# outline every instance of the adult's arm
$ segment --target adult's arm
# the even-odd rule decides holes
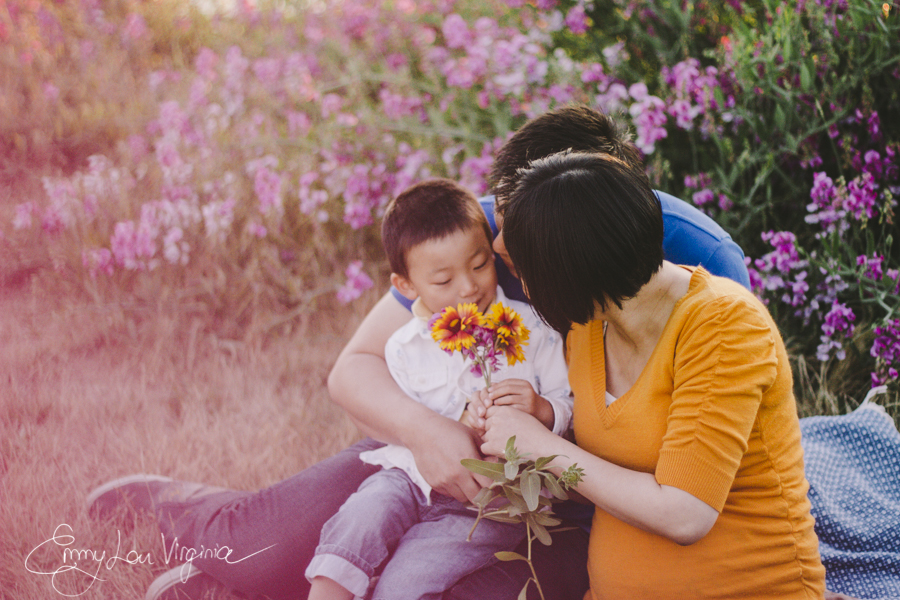
[[[583,481],[575,488],[577,492],[608,513],[635,527],[667,538],[681,545],[693,544],[703,538],[713,526],[718,516],[718,511],[693,495],[678,488],[658,483],[653,474],[631,470],[606,461],[586,451],[551,432],[531,416],[511,408],[494,406],[489,409],[482,451],[486,454],[502,456],[509,438],[515,434],[517,448],[521,454],[536,456],[558,456],[549,464],[557,475],[574,463],[584,470]]]
[[[428,483],[437,491],[461,501],[474,498],[487,481],[483,481],[459,464],[462,458],[480,458],[477,438],[470,428],[436,413],[404,394],[389,373],[384,357],[384,347],[390,335],[410,319],[410,312],[388,292],[370,311],[340,354],[328,376],[328,391],[333,401],[343,408],[362,432],[380,441],[402,445],[411,450],[419,470]]]

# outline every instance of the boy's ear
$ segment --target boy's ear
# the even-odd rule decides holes
[[[403,296],[409,300],[416,300],[418,294],[410,280],[396,273],[391,273],[390,278],[391,283]]]

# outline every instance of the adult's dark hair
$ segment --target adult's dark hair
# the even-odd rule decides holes
[[[516,188],[509,196],[503,227],[504,242],[534,308],[548,324],[558,331],[567,332],[573,323],[584,324],[593,318],[596,302],[604,311],[611,302],[621,308],[621,301],[634,297],[659,269],[663,259],[663,226],[661,206],[643,174],[617,158],[602,154],[562,152],[532,162],[529,168],[520,172]]]
[[[515,133],[496,154],[489,180],[495,198],[495,212],[503,216],[508,197],[515,188],[519,170],[528,166],[529,162],[566,150],[593,153],[604,153],[619,159],[643,173],[644,167],[642,155],[632,142],[630,136],[624,127],[608,116],[584,105],[568,105],[533,118],[520,128]]]
[[[407,256],[410,249],[429,240],[440,239],[461,230],[476,226],[482,227],[490,245],[492,238],[492,233],[483,209],[473,194],[452,180],[446,179],[430,179],[407,188],[388,204],[382,221],[382,241],[393,273],[409,278]]]

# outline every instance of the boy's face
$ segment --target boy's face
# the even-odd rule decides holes
[[[455,306],[460,303],[476,303],[483,313],[495,299],[497,279],[490,242],[481,226],[474,226],[468,229],[457,231],[441,239],[429,240],[410,249],[407,256],[408,278],[395,274],[391,275],[392,284],[408,299],[421,298],[427,309],[435,314],[447,306]]]

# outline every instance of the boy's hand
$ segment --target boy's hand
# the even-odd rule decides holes
[[[479,415],[483,419],[487,409],[491,406],[510,406],[535,417],[549,429],[553,429],[555,418],[552,406],[546,399],[536,393],[530,382],[520,379],[506,379],[493,384],[490,389],[482,393],[482,404],[484,408]]]
[[[492,405],[488,395],[488,391],[486,390],[480,390],[470,397],[467,407],[460,421],[475,430],[479,436],[483,436],[485,429],[486,410]]]
[[[555,415],[552,407],[548,401],[537,394],[529,382],[521,379],[508,379],[492,384],[490,389],[480,390],[477,395],[472,397],[468,407],[466,420],[472,423],[472,427],[483,437],[487,410],[492,406],[510,406],[535,417],[548,428],[552,430],[555,420]]]

